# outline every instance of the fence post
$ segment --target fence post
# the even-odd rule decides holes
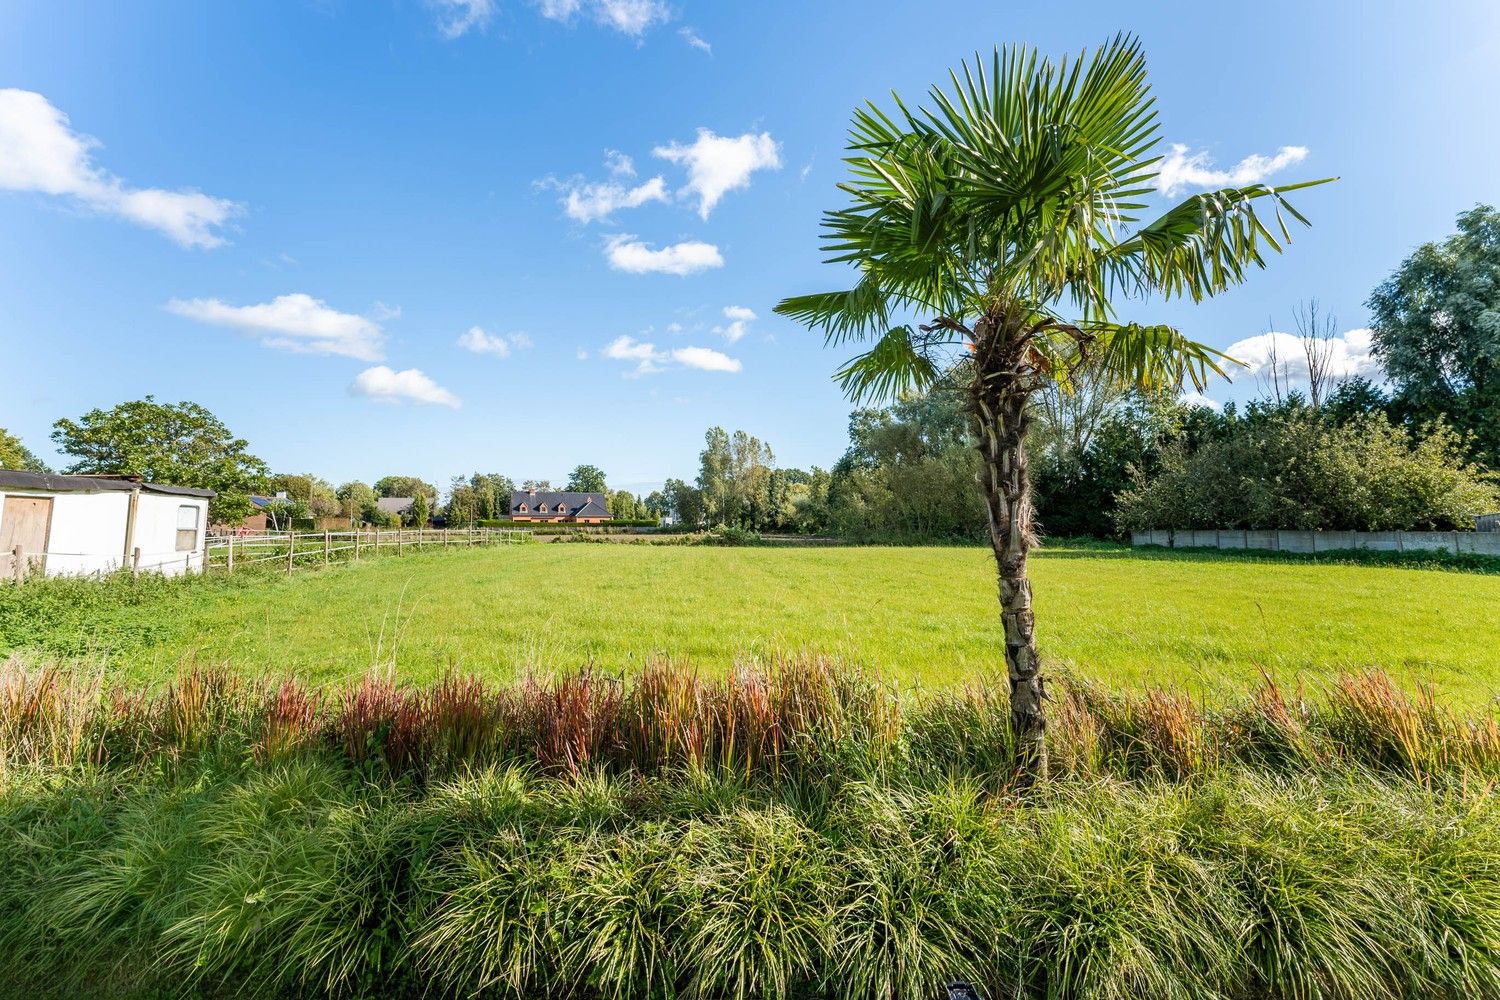
[[[404,554],[404,529],[398,528],[398,556]]]
[[[357,562],[360,558],[360,551],[362,531],[356,528],[354,535],[354,560]]]
[[[139,576],[139,567],[141,555],[141,548],[135,547],[132,552],[132,581],[138,580]]]
[[[228,536],[227,561],[227,572],[232,575],[234,568],[234,535]]]
[[[18,585],[22,584],[25,578],[24,555],[24,551],[21,545],[17,543],[12,551],[14,582]]]
[[[330,551],[330,532],[325,529],[323,540],[323,563],[326,568],[329,565],[331,552]]]
[[[288,531],[288,538],[287,575],[290,577],[293,573],[293,563],[295,551],[295,531]]]

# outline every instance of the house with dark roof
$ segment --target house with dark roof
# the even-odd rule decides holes
[[[596,524],[611,520],[604,493],[539,490],[521,490],[512,492],[510,515],[512,520],[527,521]]]
[[[383,513],[403,520],[411,513],[416,499],[412,497],[381,497],[376,500],[376,508]]]

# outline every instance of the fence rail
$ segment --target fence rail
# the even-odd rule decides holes
[[[142,572],[180,573],[198,570],[234,572],[236,568],[265,564],[284,567],[288,575],[299,569],[384,556],[398,556],[427,547],[456,548],[532,542],[532,533],[523,529],[412,529],[367,531],[281,532],[210,536],[203,549],[185,552],[153,553],[136,548],[128,559],[112,558],[108,568],[86,571],[80,575],[100,576],[126,568],[137,578]],[[95,559],[98,553],[30,552],[19,546],[0,554],[0,582],[19,584],[35,576],[46,575],[49,558],[77,557]]]
[[[227,535],[210,538],[205,551],[205,571],[221,569],[232,574],[237,567],[269,563],[283,565],[289,575],[299,568],[385,556],[397,556],[426,547],[454,548],[531,542],[531,533],[522,529],[410,529],[365,531],[361,530],[310,532],[270,532],[247,535]]]

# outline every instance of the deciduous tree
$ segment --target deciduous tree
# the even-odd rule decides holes
[[[193,402],[163,404],[148,395],[144,399],[121,403],[108,410],[95,408],[76,421],[64,418],[55,423],[52,438],[62,452],[77,459],[64,470],[69,473],[137,476],[156,483],[216,490],[218,494],[209,506],[211,519],[221,522],[237,522],[252,511],[248,495],[262,486],[269,470],[264,462],[248,452],[248,442],[233,435],[224,424],[207,409]]]

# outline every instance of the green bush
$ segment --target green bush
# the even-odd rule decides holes
[[[1473,529],[1473,516],[1495,510],[1500,502],[1495,476],[1464,461],[1464,439],[1440,423],[1421,437],[1379,415],[1361,415],[1340,426],[1307,408],[1284,408],[1259,419],[1237,422],[1225,437],[1204,443],[1191,453],[1172,447],[1162,453],[1160,470],[1150,478],[1138,474],[1134,485],[1118,497],[1117,521],[1122,530],[1172,529],[1411,530]]]

